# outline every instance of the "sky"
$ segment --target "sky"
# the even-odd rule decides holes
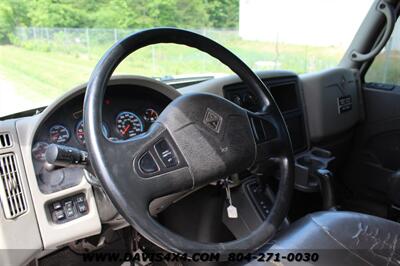
[[[253,40],[259,40],[276,41],[297,44],[303,44],[321,46],[339,46],[346,47],[351,41],[368,11],[375,0],[265,0],[240,0],[240,10],[239,31],[242,38]]]

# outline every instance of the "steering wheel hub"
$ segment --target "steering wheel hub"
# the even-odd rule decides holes
[[[216,179],[240,172],[250,167],[254,162],[256,155],[256,149],[247,111],[221,97],[209,94],[188,94],[178,98],[167,107],[160,116],[157,122],[162,124],[168,130],[178,147],[190,168],[190,171],[194,179],[194,186],[198,186],[210,183]]]

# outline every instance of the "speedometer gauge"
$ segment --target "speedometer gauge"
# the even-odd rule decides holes
[[[76,137],[80,144],[84,145],[85,143],[85,139],[84,124],[82,119],[76,126],[75,131]],[[102,131],[103,135],[107,138],[109,138],[109,132],[107,127],[103,121],[102,126]]]
[[[50,140],[54,143],[64,143],[68,141],[70,137],[70,133],[68,129],[65,126],[61,125],[55,125],[51,127],[49,131]]]
[[[143,132],[144,128],[143,122],[141,120],[138,115],[137,115],[132,112],[126,112],[126,111],[118,114],[116,120],[117,130],[122,137],[125,138],[130,138],[135,136]]]

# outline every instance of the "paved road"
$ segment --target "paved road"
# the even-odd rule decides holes
[[[27,99],[18,94],[12,82],[8,81],[2,73],[0,73],[0,117],[9,114],[17,112],[31,109],[35,107],[35,104]]]

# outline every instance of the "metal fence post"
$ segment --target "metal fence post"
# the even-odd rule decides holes
[[[118,29],[114,28],[114,42],[115,44],[118,40],[118,35],[117,30]]]
[[[66,28],[63,28],[63,37],[64,47],[66,47]]]
[[[156,61],[155,57],[156,57],[155,45],[151,45],[152,59],[152,68],[153,74],[151,75],[155,76],[156,74]]]
[[[89,59],[90,57],[90,39],[89,28],[86,28],[86,41],[87,55]]]
[[[50,43],[49,34],[49,29],[47,27],[45,28],[46,30],[45,29],[47,42],[49,44]]]
[[[276,70],[278,66],[280,56],[279,43],[279,32],[277,32],[275,42],[275,55],[274,70]]]

